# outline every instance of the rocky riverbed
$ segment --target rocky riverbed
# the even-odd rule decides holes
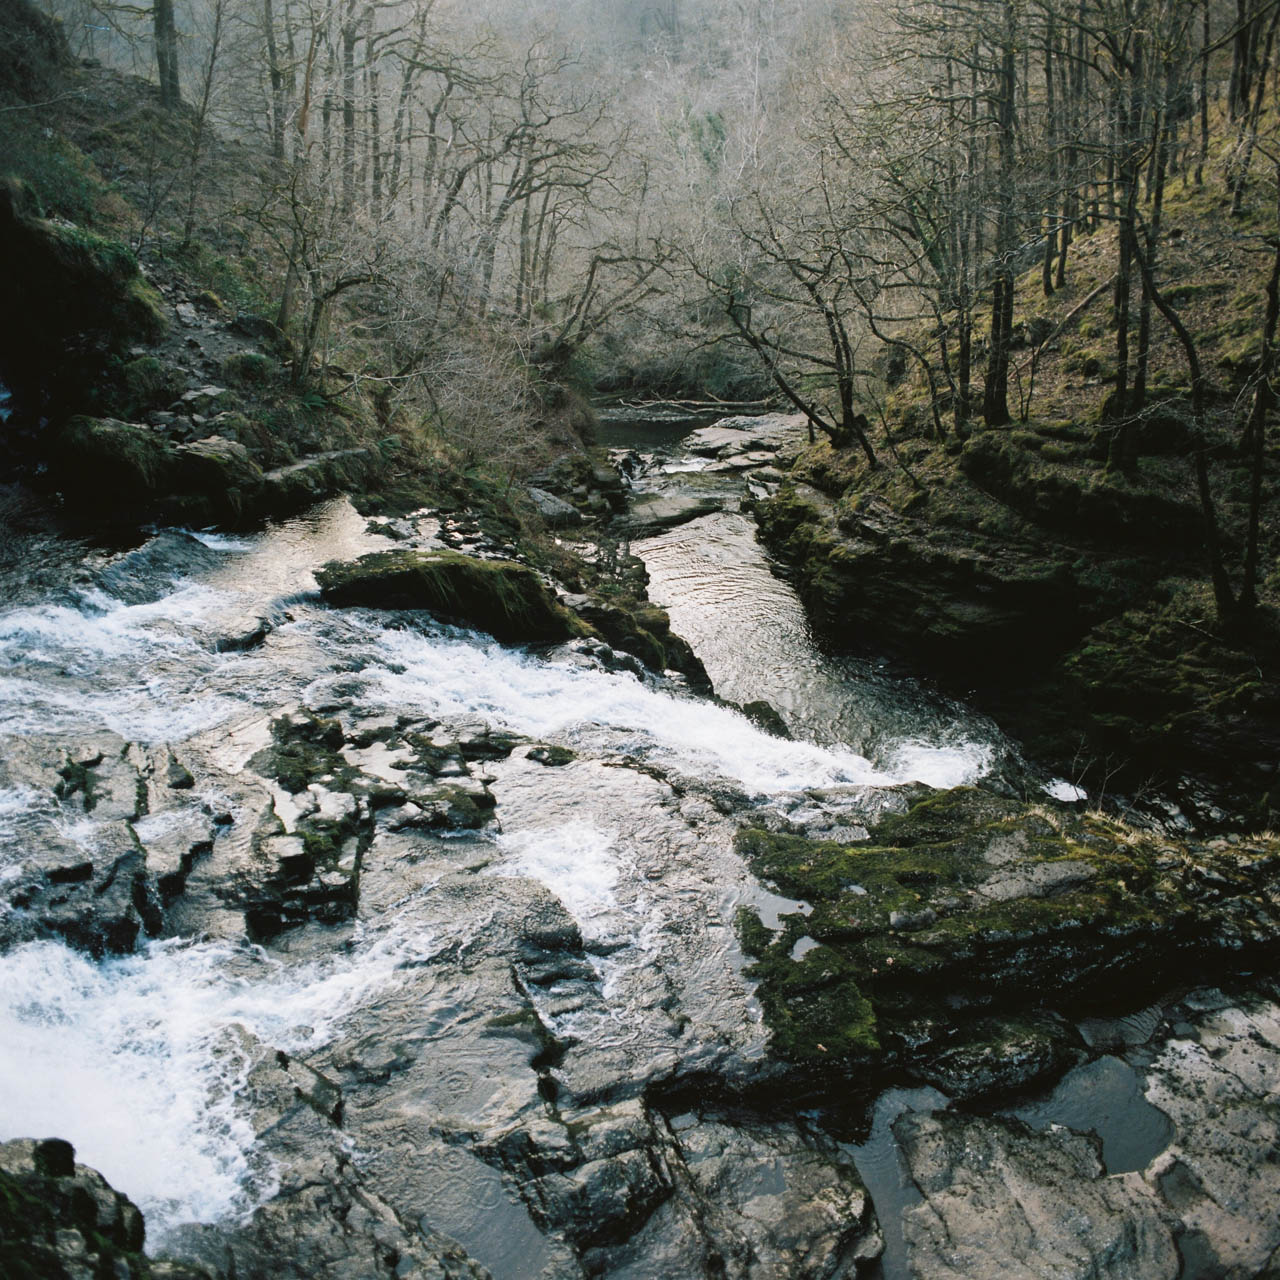
[[[1273,1161],[1280,1018],[1266,974],[1275,955],[1279,856],[1272,839],[1192,842],[1062,807],[990,722],[927,688],[825,655],[741,528],[740,500],[772,491],[794,422],[718,426],[678,452],[648,451],[626,463],[642,496],[605,535],[614,504],[571,476],[550,496],[589,513],[586,554],[616,555],[619,538],[651,563],[652,592],[701,661],[663,672],[679,649],[655,617],[642,629],[658,647],[629,656],[598,600],[522,568],[512,578],[537,585],[486,616],[440,566],[464,555],[496,567],[521,555],[431,511],[368,526],[345,502],[245,536],[163,531],[132,550],[56,549],[28,522],[0,622],[0,1024],[3,1030],[0,1179],[15,1210],[2,1225],[37,1241],[47,1274],[262,1276],[1078,1276],[1264,1275],[1280,1248]],[[437,593],[338,594],[389,557]],[[491,637],[543,606],[564,628],[521,647]],[[723,700],[775,702],[774,733],[700,691],[702,667]],[[80,1216],[51,1221],[20,1206],[62,1197]],[[765,609],[757,567],[783,596]],[[118,1192],[143,1210],[147,1254],[133,1218]],[[783,698],[787,661],[805,677]]]

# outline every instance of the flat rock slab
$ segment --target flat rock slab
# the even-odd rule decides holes
[[[682,441],[684,449],[695,454],[725,458],[738,454],[762,450],[775,451],[801,428],[804,419],[799,415],[768,414],[761,416],[740,416],[724,419],[714,425],[693,432]]]
[[[642,494],[635,498],[628,513],[616,523],[634,535],[640,532],[653,532],[674,527],[720,510],[722,504],[718,498],[705,496],[656,494]]]

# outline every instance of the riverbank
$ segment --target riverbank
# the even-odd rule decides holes
[[[816,626],[854,646],[891,654],[984,706],[1038,758],[1080,785],[1138,798],[1161,797],[1178,805],[1191,825],[1223,830],[1264,828],[1275,820],[1275,761],[1280,750],[1280,653],[1270,584],[1264,587],[1260,609],[1247,628],[1222,624],[1217,617],[1202,550],[1202,521],[1180,459],[1145,459],[1141,481],[1108,476],[1091,452],[1089,430],[1045,429],[983,432],[964,444],[913,439],[898,446],[902,459],[866,473],[855,460],[820,445],[801,454],[779,494],[759,504],[756,514],[766,544],[790,567]]]

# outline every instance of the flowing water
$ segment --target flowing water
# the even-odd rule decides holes
[[[193,814],[215,814],[215,849],[234,843],[249,811],[245,764],[268,739],[270,718],[299,705],[362,723],[476,724],[575,752],[570,765],[548,769],[520,752],[485,766],[498,820],[485,831],[418,842],[382,829],[365,861],[358,918],[331,933],[311,927],[267,950],[211,926],[97,963],[55,941],[24,942],[0,958],[0,1137],[59,1135],[145,1209],[155,1239],[180,1223],[236,1220],[276,1191],[279,1170],[262,1151],[241,1092],[263,1045],[349,1073],[369,1044],[431,1043],[433,1068],[416,1104],[468,1132],[517,1120],[541,1103],[524,1057],[477,1064],[475,972],[492,972],[508,1003],[512,964],[493,941],[513,919],[551,903],[581,931],[586,964],[521,982],[540,1020],[564,1045],[556,1081],[573,1098],[624,1096],[654,1080],[756,1069],[766,1040],[734,936],[733,913],[746,901],[776,925],[779,912],[808,909],[763,890],[731,849],[736,813],[763,806],[803,821],[862,812],[872,791],[915,780],[943,787],[975,780],[1016,758],[992,724],[920,686],[818,650],[792,591],[771,573],[745,518],[730,509],[636,544],[677,630],[691,640],[723,698],[774,702],[794,739],[772,737],[737,713],[661,680],[609,670],[573,646],[526,651],[420,617],[325,609],[315,596],[315,568],[386,545],[345,502],[332,502],[304,517],[241,537],[163,530],[130,551],[88,549],[32,522],[16,522],[3,565],[6,607],[0,610],[0,760],[108,740],[176,751],[197,776],[192,808],[135,819],[144,845]],[[434,1227],[454,1235],[503,1277],[556,1269],[518,1197],[477,1159],[460,1176],[458,1147],[441,1148]],[[107,806],[79,815],[0,765],[0,883],[20,878],[31,848],[55,840],[92,858],[111,834]],[[348,1139],[381,1178],[375,1125],[355,1118]],[[484,1223],[447,1208],[463,1191],[496,1198]],[[396,760],[375,744],[360,757],[367,773],[395,768]]]

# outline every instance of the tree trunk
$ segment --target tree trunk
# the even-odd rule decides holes
[[[1245,441],[1251,459],[1249,510],[1244,573],[1239,602],[1241,612],[1251,612],[1257,608],[1256,588],[1260,562],[1260,517],[1263,475],[1265,467],[1265,441],[1268,415],[1277,402],[1272,382],[1275,365],[1275,342],[1280,313],[1280,235],[1275,240],[1272,270],[1266,289],[1267,300],[1256,389]],[[1280,211],[1280,164],[1275,169],[1278,213]]]
[[[1005,29],[1001,60],[998,111],[998,206],[989,354],[984,393],[984,418],[988,426],[1007,425],[1011,420],[1007,399],[1009,349],[1011,340],[1014,284],[1013,265],[1015,224],[1014,219],[1015,104],[1017,70],[1014,1],[1005,0]]]
[[[280,162],[284,159],[285,106],[284,95],[284,79],[280,66],[275,31],[273,0],[263,0],[263,15],[268,61],[268,71],[271,89],[271,147],[273,158]]]
[[[342,28],[342,150],[341,206],[344,215],[350,216],[354,210],[356,161],[356,102],[355,48],[358,38],[354,0],[348,0],[347,19]]]
[[[154,0],[153,15],[153,26],[161,106],[167,109],[173,109],[181,103],[174,0]]]

